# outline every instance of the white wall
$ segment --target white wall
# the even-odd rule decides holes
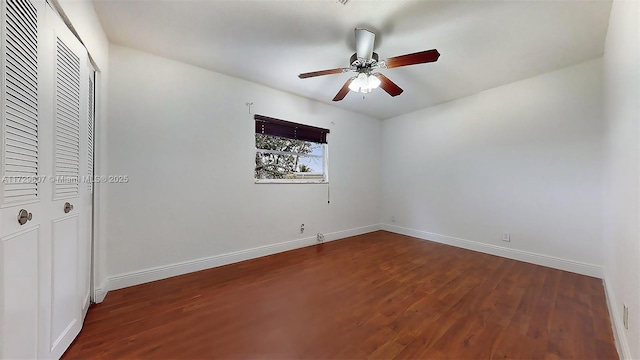
[[[128,184],[113,184],[109,186],[108,274],[112,276],[110,289],[152,279],[154,275],[140,271],[189,261],[189,266],[177,265],[176,273],[197,268],[194,260],[302,239],[295,246],[314,243],[316,232],[329,234],[328,239],[377,229],[379,218],[379,172],[381,121],[339,109],[266,87],[112,44],[110,48],[109,139],[108,166],[110,173],[128,175],[131,179]],[[327,184],[253,184],[254,121],[246,102],[253,102],[252,112],[331,129],[328,139],[331,204],[327,203]],[[174,274],[162,269],[154,269],[157,278]],[[217,263],[212,260],[199,264],[203,267]],[[306,228],[305,234],[298,233],[302,222]]]
[[[387,229],[479,250],[599,276],[603,260],[601,255],[603,130],[601,118],[601,58],[489,90],[475,95],[383,121],[382,191],[383,222]],[[502,242],[502,232],[511,233],[511,242]]]
[[[622,354],[627,358],[640,359],[640,231],[639,227],[640,145],[640,40],[639,3],[635,1],[614,1],[610,17],[610,23],[606,41],[604,61],[604,84],[606,133],[605,210],[604,240],[606,249],[605,276],[612,316],[622,348]],[[629,306],[630,321],[629,330],[625,330],[622,324],[623,302]]]
[[[107,123],[109,64],[109,43],[93,7],[93,3],[89,0],[59,0],[55,1],[62,9],[64,15],[70,22],[88,51],[97,68],[96,87],[98,97],[96,103],[96,118],[95,159],[95,171],[96,175],[108,174],[106,154],[107,138]],[[106,279],[106,245],[107,239],[106,234],[107,220],[106,216],[107,188],[104,184],[95,184],[94,191],[94,216],[97,220],[95,230],[94,282],[98,288]]]

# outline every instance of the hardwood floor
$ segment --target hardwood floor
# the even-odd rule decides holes
[[[110,292],[104,302],[90,308],[83,330],[64,356],[65,359],[113,358],[194,359],[210,358],[311,359],[425,359],[430,358],[475,359],[504,358],[535,359],[617,359],[602,282],[597,279],[381,231],[364,235]]]

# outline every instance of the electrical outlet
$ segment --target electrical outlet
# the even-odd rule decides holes
[[[512,241],[510,239],[510,233],[503,233],[502,239],[504,242],[508,242]]]
[[[629,311],[628,306],[625,305],[627,304],[623,304],[623,324],[626,330],[629,330]]]
[[[323,243],[325,239],[323,234],[321,233],[317,233],[317,242],[322,243]]]
[[[394,223],[396,222],[396,220],[395,216],[391,216],[391,222]]]
[[[301,223],[300,229],[300,233],[304,233],[304,226],[306,225],[302,224]]]

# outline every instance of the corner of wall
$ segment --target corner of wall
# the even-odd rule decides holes
[[[614,292],[611,286],[607,270],[605,267],[604,271],[603,282],[609,315],[612,322],[611,325],[616,347],[618,354],[621,359],[632,359],[629,343],[626,336],[623,321],[613,305],[618,303]]]
[[[95,287],[93,296],[93,300],[95,303],[99,303],[103,302],[108,292],[108,280],[103,280],[98,287]]]

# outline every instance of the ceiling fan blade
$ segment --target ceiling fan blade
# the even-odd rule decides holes
[[[338,68],[334,69],[324,70],[319,71],[304,73],[298,75],[299,78],[302,79],[319,76],[335,74],[340,74],[350,69],[347,68]]]
[[[393,82],[384,75],[380,73],[376,73],[372,75],[375,76],[381,81],[380,86],[386,92],[393,97],[400,95],[403,91],[400,87]]]
[[[360,58],[367,59],[367,60],[372,58],[375,39],[375,34],[369,30],[356,28],[355,31],[356,49],[357,57]]]
[[[433,62],[437,61],[440,55],[440,53],[435,49],[403,55],[390,58],[385,60],[386,66],[388,68],[393,68],[424,63]]]
[[[347,94],[350,91],[349,86],[351,83],[355,78],[351,78],[346,81],[346,82],[333,99],[334,103],[335,102],[342,100]]]

